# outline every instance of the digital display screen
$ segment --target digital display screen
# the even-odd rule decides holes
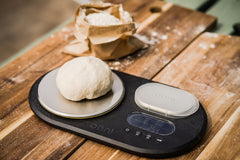
[[[169,135],[173,133],[175,129],[175,127],[173,123],[171,121],[162,119],[145,114],[141,113],[134,113],[129,116],[128,116],[127,120],[129,124],[135,127],[140,128],[147,131],[160,135]]]

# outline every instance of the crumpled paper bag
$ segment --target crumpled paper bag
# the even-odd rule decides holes
[[[76,56],[94,56],[99,58],[103,60],[116,59],[127,55],[145,46],[145,43],[133,35],[136,31],[136,26],[128,12],[124,11],[121,4],[116,4],[97,2],[93,2],[95,3],[90,3],[81,5],[76,12],[75,17],[75,37],[77,38],[64,48],[64,52]],[[120,20],[122,24],[114,25],[102,26],[90,25],[86,19],[86,16],[93,13],[107,13],[114,16]]]

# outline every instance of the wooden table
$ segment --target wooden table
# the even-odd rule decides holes
[[[240,37],[235,37],[205,32],[213,28],[216,23],[216,18],[205,14],[184,8],[168,3],[156,0],[118,0],[113,3],[123,3],[125,9],[132,13],[135,17],[135,21],[141,25],[137,33],[146,36],[152,44],[149,48],[139,51],[122,59],[106,62],[114,69],[156,81],[179,87],[192,93],[198,98],[203,105],[208,115],[208,126],[207,131],[202,141],[195,149],[188,153],[171,159],[240,159],[240,65]],[[111,148],[70,133],[62,131],[48,125],[35,116],[29,106],[28,99],[28,95],[31,85],[41,76],[45,73],[61,65],[74,57],[60,53],[64,46],[74,39],[73,33],[74,25],[71,23],[62,29],[49,37],[0,70],[0,159],[112,159],[146,159],[144,158]]]

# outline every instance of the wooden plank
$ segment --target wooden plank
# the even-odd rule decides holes
[[[197,160],[202,160],[206,159],[210,160],[221,159],[231,159],[235,160],[240,159],[240,147],[239,143],[240,139],[240,103],[237,105],[239,105],[237,109],[221,129],[214,137],[211,141],[204,149],[198,157]]]
[[[240,49],[239,45],[240,41],[240,37],[221,36],[216,34],[208,33],[204,33],[188,47],[175,59],[156,76],[152,80],[179,87],[186,90],[194,94],[201,102],[207,112],[208,118],[208,126],[206,134],[200,144],[192,151],[187,154],[178,157],[176,158],[181,160],[190,159],[196,159],[200,153],[199,159],[211,159],[225,157],[222,159],[229,159],[239,157],[239,145],[235,146],[236,136],[237,134],[239,137],[239,118],[236,117],[239,115],[240,95],[239,97],[240,89],[239,91],[240,85],[239,81],[240,73]],[[128,156],[128,159],[130,159],[129,155],[123,152],[119,152],[115,157],[124,157]],[[229,143],[223,143],[228,141],[228,137],[225,137],[222,142],[222,139],[225,134],[229,137]],[[234,130],[232,138],[230,135],[232,130]],[[220,153],[222,149],[224,152]]]
[[[44,122],[40,122],[40,120],[35,117],[31,117],[30,120],[21,124],[14,130],[0,140],[0,149],[1,153],[0,155],[0,159],[19,159],[22,157],[34,147],[38,144],[41,143],[44,138],[49,136],[51,135],[53,130],[50,126],[44,125],[39,125],[39,127],[32,127],[34,126],[38,126],[36,125]],[[34,138],[37,134],[39,137],[38,139]]]
[[[178,58],[179,60],[175,60],[169,65],[159,74],[153,79],[155,80],[167,83],[176,86],[183,85],[193,85],[190,81],[196,82],[194,86],[200,86],[206,84],[205,88],[209,88],[209,92],[213,88],[223,89],[236,94],[240,92],[239,76],[240,54],[238,45],[240,41],[239,37],[228,36],[224,36],[212,33],[205,33],[202,35],[187,48],[184,51]],[[206,98],[210,98],[211,93],[208,92],[204,94],[200,94],[204,92],[200,90],[197,87],[195,93],[203,102]],[[201,75],[198,74],[201,73]]]
[[[50,127],[36,118],[31,111],[27,101],[28,93],[33,82],[42,75],[50,70],[59,66],[73,57],[61,53],[62,48],[73,39],[73,24],[69,24],[60,31],[50,37],[2,69],[0,71],[0,101],[2,104],[0,107],[1,129],[0,134],[2,137],[0,142],[1,146],[0,150],[3,151],[2,158],[8,157],[12,159],[14,154],[19,158],[34,159],[41,153],[41,158],[52,158],[60,156],[62,158],[67,157],[81,145],[80,149],[74,154],[70,158],[78,157],[78,153],[84,153],[86,157],[92,156],[92,151],[96,150],[96,145],[101,146],[101,150],[99,151],[99,155],[108,152],[107,156],[116,154],[116,151],[111,148],[102,145],[89,141],[85,144],[83,139]],[[179,7],[170,5],[168,3],[154,0],[135,1],[124,1],[124,6],[131,12],[136,15],[136,21],[142,25],[141,30],[139,34],[143,35],[153,42],[149,48],[135,53],[130,56],[113,61],[107,62],[112,68],[134,74],[141,75],[146,78],[152,77],[184,48],[195,38],[202,32],[206,30],[215,23],[215,18],[203,14]],[[171,45],[176,43],[176,46],[163,53],[163,47],[167,45],[167,40]],[[162,13],[151,13],[151,8],[156,6],[161,8]],[[144,69],[140,64],[145,57],[152,66],[145,64]],[[45,150],[48,145],[52,147],[48,152],[40,153]],[[158,63],[155,58],[159,58],[165,61],[164,63]],[[193,22],[186,24],[184,22],[192,21],[189,14],[194,17]],[[90,148],[84,146],[92,143],[95,144]],[[188,25],[193,28],[190,33],[187,25]],[[155,33],[162,35],[159,39]],[[64,149],[69,143],[71,144],[66,150]],[[83,149],[84,147],[88,148],[89,152]],[[129,66],[134,66],[128,71]],[[25,147],[19,147],[23,143]],[[199,21],[194,20],[199,17]],[[57,142],[58,137],[61,141]],[[166,35],[169,38],[165,39]],[[179,36],[172,36],[176,34]],[[153,70],[151,68],[155,65]]]
[[[52,135],[38,145],[24,156],[22,159],[27,159],[31,160],[36,159],[63,159],[67,157],[74,149],[79,147],[83,142],[84,144],[84,139],[76,135],[65,132],[58,130],[56,131],[54,131]]]
[[[59,130],[47,125],[31,113],[29,113],[33,116],[25,116],[29,114],[21,114],[21,118],[19,118],[15,121],[9,125],[0,132],[0,149],[1,153],[0,155],[0,159],[18,159],[22,158],[27,159],[35,159],[39,158],[43,159],[47,158],[52,159],[57,159],[66,157],[73,150],[84,142],[84,139],[76,135],[72,134]],[[6,134],[4,133],[9,132]]]

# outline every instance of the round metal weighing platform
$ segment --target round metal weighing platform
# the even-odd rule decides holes
[[[48,111],[56,115],[63,117],[80,119],[96,117],[110,111],[114,108],[120,103],[124,96],[124,87],[122,82],[120,78],[114,73],[112,73],[112,75],[114,80],[112,88],[112,90],[110,91],[105,95],[101,97],[91,100],[73,101],[68,100],[62,96],[57,87],[56,82],[56,76],[58,72],[59,69],[55,69],[45,75],[39,84],[38,89],[38,99],[41,105]]]

